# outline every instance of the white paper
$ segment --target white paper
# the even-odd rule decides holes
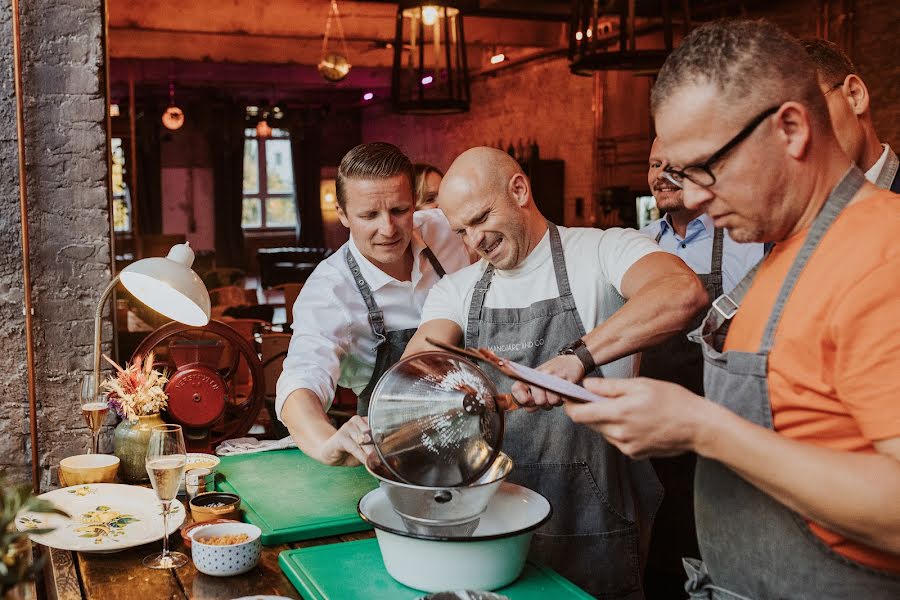
[[[581,386],[558,377],[504,359],[504,364],[512,371],[527,382],[544,389],[572,399],[584,402],[595,402],[607,399],[592,393]]]

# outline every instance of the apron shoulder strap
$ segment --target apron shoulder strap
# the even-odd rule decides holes
[[[384,324],[383,313],[376,304],[373,293],[362,274],[359,266],[352,254],[348,246],[345,250],[345,259],[358,289],[366,305],[368,313],[368,319],[373,332],[377,338],[381,341],[385,339],[384,335],[385,329]]]
[[[721,276],[722,272],[724,238],[724,230],[721,228],[715,228],[714,230],[710,272]]]
[[[551,250],[551,254],[558,291],[561,298],[567,298],[572,296],[560,234],[556,225],[548,221],[549,238]]]
[[[447,274],[434,253],[426,244],[422,252],[430,263],[437,274],[439,278],[443,278]]]
[[[760,351],[768,353],[774,342],[774,335],[781,318],[785,305],[810,257],[840,213],[849,203],[866,181],[864,174],[853,164],[834,188],[814,221],[812,226],[782,285],[763,334]]]
[[[886,144],[887,159],[875,182],[878,187],[885,189],[892,189],[897,174],[900,167],[900,160],[894,151]]]

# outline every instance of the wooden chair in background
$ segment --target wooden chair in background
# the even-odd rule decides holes
[[[281,290],[284,295],[284,302],[286,314],[286,323],[289,327],[293,322],[293,306],[304,284],[296,283],[286,283],[274,286],[274,289]]]

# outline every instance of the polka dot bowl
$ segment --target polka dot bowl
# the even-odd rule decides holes
[[[259,561],[261,550],[261,530],[254,525],[243,523],[221,523],[201,526],[191,531],[191,551],[194,564],[198,571],[211,576],[230,576],[242,574],[254,568]],[[204,543],[203,540],[212,537],[236,535],[246,534],[249,539],[241,543],[229,545],[215,545]]]

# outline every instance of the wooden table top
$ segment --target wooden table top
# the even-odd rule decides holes
[[[278,566],[278,555],[285,550],[375,537],[373,531],[367,531],[263,548],[258,566],[244,575],[229,577],[213,577],[198,572],[192,562],[176,570],[155,570],[144,567],[141,562],[145,556],[161,550],[161,541],[109,554],[78,553],[54,549],[43,548],[49,555],[45,573],[48,600],[226,600],[255,595],[273,595],[296,599],[302,598]],[[177,531],[170,537],[170,549],[190,554]],[[192,522],[188,513],[186,523]]]

